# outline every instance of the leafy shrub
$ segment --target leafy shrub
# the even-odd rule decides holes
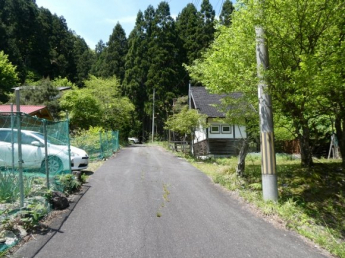
[[[50,209],[48,204],[39,200],[35,199],[29,204],[28,204],[26,208],[22,210],[20,214],[20,220],[22,225],[23,223],[24,228],[28,229],[32,228],[36,225],[37,225],[40,220],[49,213]]]
[[[101,127],[91,127],[87,130],[83,129],[84,130],[78,130],[73,132],[73,136],[71,138],[71,145],[81,148],[87,152],[91,161],[98,160],[110,157],[119,147],[118,142],[118,133],[111,131],[106,131]]]
[[[70,174],[66,174],[64,175],[58,176],[58,180],[57,184],[62,188],[64,193],[70,194],[80,189],[81,185],[81,183],[76,179],[74,175]]]
[[[18,178],[14,173],[10,172],[1,172],[0,175],[0,202],[12,202],[16,200],[19,196],[19,189]]]
[[[12,202],[16,201],[19,197],[20,193],[19,180],[19,175],[13,172],[7,171],[3,172],[0,172],[0,201],[1,203],[6,202]],[[24,193],[25,196],[28,196],[32,190],[33,178],[27,177],[23,177]]]
[[[82,184],[86,183],[89,177],[88,175],[87,177],[87,175],[83,173],[81,176],[81,182]]]

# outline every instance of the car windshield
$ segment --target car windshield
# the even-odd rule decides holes
[[[50,136],[47,136],[48,142],[48,143],[56,145],[65,145],[67,144],[57,139]],[[44,142],[44,135],[40,133],[34,132],[32,134],[39,138]]]

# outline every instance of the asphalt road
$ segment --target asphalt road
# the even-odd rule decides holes
[[[142,145],[135,145],[121,150],[116,157],[109,160],[91,176],[88,185],[88,190],[75,206],[60,228],[45,236],[45,242],[40,239],[31,241],[17,252],[13,257],[63,257],[82,258],[115,257],[208,257],[289,257],[293,258],[324,257],[314,246],[306,243],[294,233],[279,229],[248,211],[226,191],[217,186],[204,174],[185,161],[158,147],[150,147]]]

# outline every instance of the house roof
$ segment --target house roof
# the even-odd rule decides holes
[[[68,90],[72,88],[71,86],[61,86],[59,87],[56,88],[60,91],[63,91]]]
[[[28,114],[28,115],[35,116],[49,120],[54,120],[52,116],[46,106],[42,105],[20,105],[20,112]],[[0,105],[0,112],[6,113],[10,113],[11,111],[11,105]],[[17,112],[17,110],[16,105],[13,105],[13,112]]]
[[[213,118],[219,117],[221,118],[226,117],[224,113],[217,110],[217,108],[213,105],[216,105],[221,104],[220,100],[225,97],[231,96],[235,98],[239,98],[241,95],[241,93],[221,94],[212,94],[207,91],[205,87],[200,87],[194,86],[196,87],[191,87],[191,96],[192,106],[196,109],[198,109],[201,113]]]

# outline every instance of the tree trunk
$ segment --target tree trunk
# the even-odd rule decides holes
[[[186,135],[184,135],[182,145],[182,151],[185,155],[185,145],[186,139]]]
[[[336,135],[338,139],[338,143],[341,156],[342,160],[342,167],[345,168],[345,158],[344,160],[345,154],[345,119],[341,119],[343,118],[337,116],[335,120],[335,123]]]
[[[312,151],[312,147],[310,143],[310,137],[309,128],[306,126],[302,127],[303,134],[299,134],[298,137],[299,137],[301,156],[301,165],[305,167],[311,167],[313,164]]]
[[[239,155],[238,164],[236,170],[237,175],[242,177],[244,173],[245,169],[245,159],[247,155],[249,148],[249,144],[248,139],[243,139],[242,144]]]

